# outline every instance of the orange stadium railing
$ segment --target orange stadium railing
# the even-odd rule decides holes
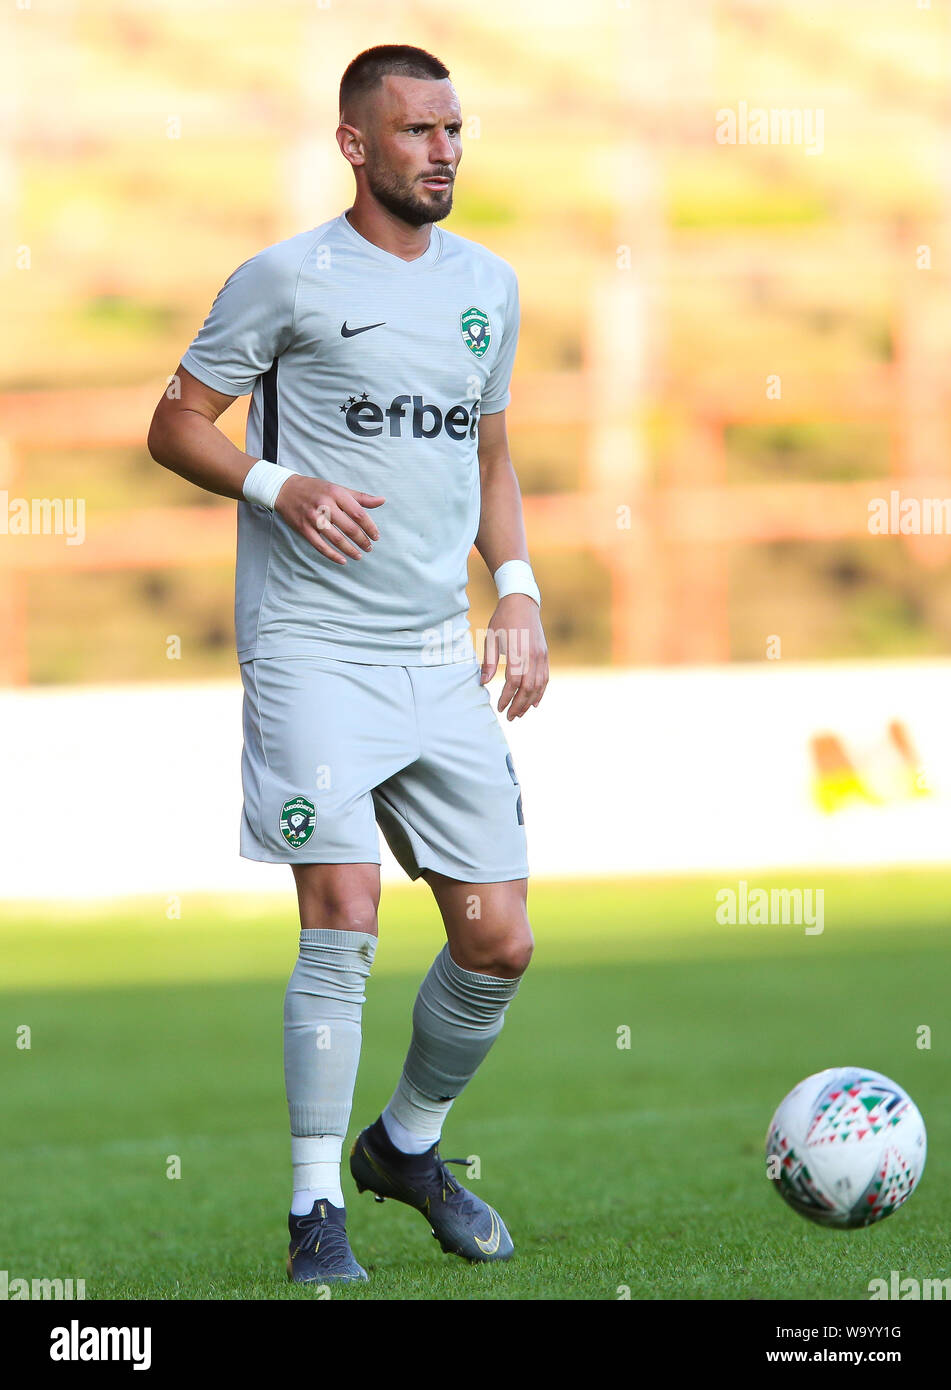
[[[916,392],[904,390],[907,377],[901,360],[843,379],[810,380],[808,393],[776,401],[730,377],[694,382],[665,380],[663,398],[677,401],[687,436],[665,469],[662,485],[617,465],[601,471],[596,438],[584,465],[582,490],[568,494],[525,496],[526,522],[533,556],[584,550],[597,556],[611,575],[611,657],[614,664],[722,661],[729,658],[727,567],[729,547],[783,540],[821,541],[868,535],[868,502],[899,482],[903,498],[945,496],[951,481],[934,414],[944,406],[932,397],[925,413],[915,409]],[[148,569],[227,562],[233,558],[235,531],[233,505],[177,506],[86,514],[84,544],[67,547],[58,536],[3,537],[0,553],[0,684],[26,684],[28,677],[26,592],[29,574]],[[148,387],[17,393],[0,396],[0,491],[29,497],[29,454],[36,449],[95,450],[143,445],[158,390]],[[733,425],[812,421],[882,422],[891,432],[891,477],[842,482],[726,483],[726,431]],[[586,425],[596,408],[599,387],[590,371],[524,376],[509,411],[513,434],[541,422]],[[904,537],[918,562],[946,563],[951,537]],[[222,428],[238,442],[243,435],[245,411],[234,409],[221,418]]]

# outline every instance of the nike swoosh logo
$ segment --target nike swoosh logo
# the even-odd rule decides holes
[[[346,321],[345,321],[340,330],[341,336],[345,338],[349,338],[365,332],[377,327],[385,325],[385,321],[356,328],[349,328]]]
[[[484,1241],[475,1236],[476,1243],[485,1255],[490,1255],[495,1254],[499,1247],[500,1241],[500,1226],[498,1217],[494,1210],[492,1212],[492,1226],[488,1240]]]

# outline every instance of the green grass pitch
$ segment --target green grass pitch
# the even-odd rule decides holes
[[[849,875],[812,871],[775,880],[825,888],[825,931],[811,936],[795,926],[718,926],[713,894],[731,880],[532,882],[529,891],[537,954],[495,1049],[450,1116],[442,1148],[447,1156],[479,1155],[482,1177],[471,1185],[501,1210],[517,1245],[508,1264],[472,1267],[442,1253],[418,1213],[356,1194],[345,1172],[350,1238],[371,1282],[333,1291],[333,1299],[617,1299],[628,1288],[632,1299],[864,1299],[875,1277],[948,1277],[951,1220],[948,1015],[950,874],[940,871]],[[0,914],[2,1048],[0,1052],[0,1250],[9,1277],[84,1277],[87,1298],[308,1299],[315,1291],[288,1285],[284,1275],[290,1161],[281,1062],[282,992],[296,952],[296,920],[291,893],[285,898],[227,900],[185,897],[178,919],[158,899],[96,909],[5,907]],[[884,1071],[911,1091],[929,1126],[929,1157],[921,1187],[905,1208],[874,1228],[846,1234],[813,1227],[781,1203],[765,1176],[762,1140],[774,1107],[795,1082],[824,1066],[854,1063]],[[376,1116],[392,1090],[406,1048],[415,988],[442,940],[437,913],[425,886],[384,887],[379,950],[364,1015],[364,1047],[350,1136]],[[922,1024],[932,1029],[932,1047],[917,1046]],[[22,1026],[30,1028],[30,1048],[15,1045]],[[624,1026],[631,1028],[630,1049],[617,1046]],[[167,1176],[173,1155],[180,1160],[181,1178]]]

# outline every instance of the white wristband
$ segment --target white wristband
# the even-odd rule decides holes
[[[533,598],[540,608],[540,593],[530,563],[520,560],[512,560],[502,564],[494,574],[499,599],[513,593],[523,593]]]
[[[243,495],[248,502],[256,503],[272,511],[279,492],[289,477],[296,476],[294,471],[262,459],[256,462],[249,471],[243,483]]]

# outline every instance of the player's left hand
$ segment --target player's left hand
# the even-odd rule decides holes
[[[497,708],[500,713],[509,706],[507,717],[509,721],[524,714],[528,709],[539,704],[549,681],[548,648],[541,623],[539,605],[529,595],[514,593],[500,599],[487,629],[480,683],[485,684],[493,678],[498,668],[500,656],[505,655],[505,680]]]

